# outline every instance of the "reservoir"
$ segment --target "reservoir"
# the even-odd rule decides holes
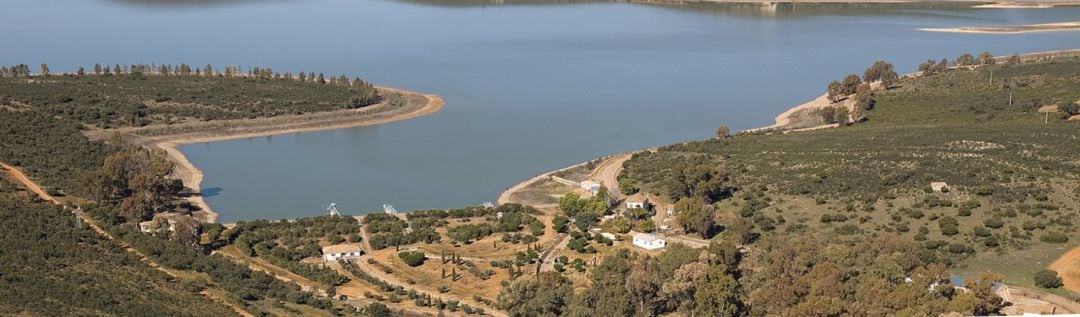
[[[770,124],[777,113],[820,95],[829,81],[862,71],[877,59],[893,62],[901,73],[912,72],[922,61],[985,51],[1001,54],[1080,47],[1080,31],[1002,35],[921,32],[923,27],[989,26],[1073,21],[1080,17],[1080,8],[1032,9],[974,9],[961,4],[827,5],[665,5],[612,2],[532,1],[396,1],[392,0],[156,1],[15,1],[3,4],[6,14],[0,22],[0,64],[47,64],[55,70],[72,70],[81,65],[149,63],[263,66],[276,70],[358,76],[378,84],[439,95],[447,102],[439,113],[383,125],[184,145],[180,148],[205,175],[202,187],[220,222],[318,215],[330,201],[349,214],[376,211],[388,202],[400,210],[459,207],[494,200],[502,190],[539,173],[610,154],[711,136],[719,125],[741,130]]]

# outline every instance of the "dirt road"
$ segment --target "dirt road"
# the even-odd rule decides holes
[[[1049,269],[1057,271],[1064,283],[1064,287],[1069,290],[1075,292],[1080,292],[1080,247],[1076,247],[1067,252],[1050,264]]]
[[[592,179],[600,180],[603,184],[615,198],[620,200],[624,198],[618,187],[618,174],[622,169],[623,163],[631,157],[632,153],[622,153],[610,157],[606,159],[590,174],[589,178]]]
[[[31,180],[22,172],[16,168],[7,164],[0,162],[0,168],[4,169],[10,176],[14,180],[44,200],[52,202],[59,205],[64,205],[64,203],[48,194],[41,186]]]

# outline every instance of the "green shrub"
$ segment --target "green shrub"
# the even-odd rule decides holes
[[[1036,273],[1033,278],[1036,285],[1041,288],[1057,288],[1063,286],[1063,282],[1056,271],[1047,269],[1048,270],[1043,270]]]
[[[420,266],[425,262],[426,258],[425,253],[418,251],[403,251],[398,254],[399,258],[401,258],[403,262],[412,267]]]
[[[1047,232],[1039,237],[1040,241],[1048,243],[1065,243],[1069,240],[1068,236],[1062,233],[1058,232]]]

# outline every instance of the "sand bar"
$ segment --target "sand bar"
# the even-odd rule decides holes
[[[1068,22],[1008,26],[974,27],[938,28],[920,28],[919,31],[936,32],[963,33],[994,34],[1019,34],[1026,33],[1047,32],[1080,31],[1080,21]]]

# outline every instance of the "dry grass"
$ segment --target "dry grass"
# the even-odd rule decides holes
[[[556,182],[546,178],[535,182],[520,190],[514,193],[510,196],[512,201],[518,203],[535,206],[539,206],[556,204],[559,197],[573,191],[577,188]]]
[[[494,300],[495,295],[501,291],[501,281],[509,279],[508,270],[491,267],[487,262],[472,262],[481,270],[493,269],[495,273],[488,280],[483,280],[468,272],[464,266],[458,265],[456,270],[460,278],[456,281],[452,281],[449,275],[454,264],[449,263],[443,264],[439,259],[429,259],[422,265],[415,267],[410,267],[401,260],[393,249],[384,249],[365,256],[375,259],[379,265],[368,264],[365,259],[357,262],[370,273],[393,284],[399,284],[433,296],[447,299],[458,300],[465,304],[476,307],[489,307],[473,300],[474,296],[478,295],[485,298]],[[449,288],[450,292],[442,293],[438,290],[441,285]],[[382,271],[380,265],[390,268],[393,272],[388,274]],[[443,268],[446,269],[447,278],[440,277]]]

